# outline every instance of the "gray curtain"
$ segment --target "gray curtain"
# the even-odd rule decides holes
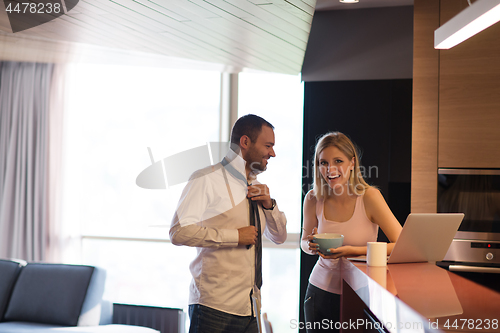
[[[32,261],[44,261],[49,235],[49,183],[48,179],[49,169],[49,102],[53,65],[49,64],[6,62],[0,64],[0,258],[14,258]]]

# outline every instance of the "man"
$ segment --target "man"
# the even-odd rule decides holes
[[[222,162],[195,172],[184,189],[171,225],[170,237],[173,244],[197,247],[197,255],[190,267],[193,278],[190,288],[189,311],[191,322],[189,333],[218,333],[259,332],[256,318],[260,315],[253,305],[260,304],[260,288],[262,284],[261,264],[262,234],[278,245],[286,240],[286,217],[278,208],[275,200],[271,198],[268,187],[256,180],[257,174],[266,170],[269,158],[276,156],[273,147],[275,143],[273,126],[263,118],[253,115],[247,115],[238,119],[233,127],[231,135],[231,148]]]

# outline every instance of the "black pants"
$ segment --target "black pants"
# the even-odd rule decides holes
[[[333,332],[339,332],[339,329],[335,329],[335,323],[340,322],[340,294],[335,294],[325,291],[310,284],[308,284],[304,302],[305,326],[307,333],[326,332],[326,331]],[[336,326],[340,328],[340,323]]]
[[[258,328],[256,318],[252,316],[239,316],[230,314],[198,304],[189,305],[190,326],[189,333],[258,333]]]

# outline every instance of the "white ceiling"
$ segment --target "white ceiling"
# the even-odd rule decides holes
[[[127,50],[159,56],[175,57],[225,65],[231,71],[237,71],[247,68],[259,70],[293,74],[300,72],[313,16],[316,0],[137,0],[80,0],[76,7],[67,14],[52,21],[30,29],[12,34],[6,15],[0,16],[0,28],[4,42],[10,47],[15,47],[16,42],[37,41],[37,45],[54,45],[54,41],[62,42],[69,53],[74,53],[70,43],[79,43],[78,48],[82,49],[84,45],[93,45],[109,49]],[[0,56],[4,59],[11,57],[10,53],[2,46]],[[29,56],[25,53],[38,53],[38,51],[22,49],[25,58]],[[51,47],[47,47],[39,51],[50,52]]]
[[[74,9],[68,13],[52,21],[24,31],[13,33],[0,0],[0,60],[52,62],[65,62],[80,61],[104,63],[126,63],[148,65],[214,69],[232,72],[251,70],[267,71],[297,75],[301,69],[317,0],[80,0]],[[362,0],[356,5],[339,4],[337,0],[318,0],[318,10],[354,8],[413,4],[408,0]]]

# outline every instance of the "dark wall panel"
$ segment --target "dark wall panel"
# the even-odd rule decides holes
[[[302,78],[305,82],[322,81],[399,79],[412,79],[413,70],[413,6],[404,6],[400,7],[367,8],[352,10],[338,10],[316,11],[314,15],[302,69]]]

